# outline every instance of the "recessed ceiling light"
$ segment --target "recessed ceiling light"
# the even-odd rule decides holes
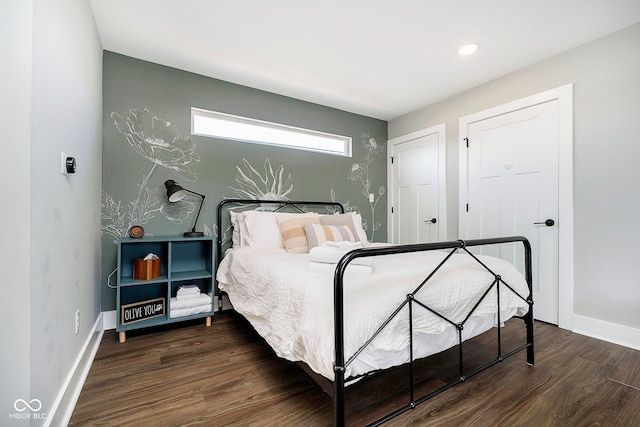
[[[476,44],[468,44],[463,46],[458,50],[458,54],[463,56],[472,54],[473,53],[478,49],[478,45]]]

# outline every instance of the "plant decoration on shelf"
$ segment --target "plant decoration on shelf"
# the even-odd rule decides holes
[[[114,236],[114,244],[120,238],[127,236],[127,232],[132,225],[143,226],[159,212],[167,219],[177,224],[181,224],[194,212],[196,205],[187,199],[176,203],[170,203],[158,189],[150,189],[148,185],[151,176],[158,166],[168,169],[181,181],[194,182],[198,178],[190,167],[200,162],[194,143],[187,137],[183,137],[176,126],[157,117],[146,108],[129,110],[128,116],[124,117],[115,112],[110,113],[117,130],[124,135],[131,148],[143,158],[151,162],[151,167],[138,185],[139,189],[136,199],[124,205],[120,200],[116,201],[113,197],[103,190],[102,195],[102,219],[101,232]],[[210,231],[205,225],[205,233],[211,235]]]
[[[379,230],[382,224],[375,216],[376,210],[378,203],[386,193],[385,187],[382,185],[378,186],[377,194],[371,193],[372,183],[369,177],[370,166],[373,160],[374,156],[378,156],[384,152],[384,146],[378,145],[377,141],[367,133],[361,134],[361,142],[365,149],[364,162],[359,162],[353,163],[347,177],[351,181],[362,184],[360,192],[367,201],[369,205],[371,214],[371,223],[363,216],[362,224],[365,231],[369,232],[369,241],[373,241],[376,231]],[[358,212],[356,207],[349,207],[349,201],[345,205],[345,210]],[[331,190],[331,200],[335,202],[335,192],[333,188]],[[373,194],[373,200],[370,199],[370,194]]]

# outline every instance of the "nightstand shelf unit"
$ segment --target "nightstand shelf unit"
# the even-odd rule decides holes
[[[147,237],[139,239],[125,238],[118,240],[117,272],[117,294],[116,298],[117,320],[116,327],[120,342],[126,341],[126,331],[184,321],[204,318],[206,325],[210,327],[213,314],[213,241],[211,237]],[[197,286],[201,294],[210,296],[210,303],[204,311],[201,306],[187,308],[179,307],[175,299],[181,286],[193,287]],[[147,280],[134,280],[134,260],[144,258],[149,254],[156,254],[160,260],[160,276]],[[172,311],[172,301],[176,309]]]

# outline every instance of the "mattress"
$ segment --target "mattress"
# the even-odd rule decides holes
[[[304,361],[312,370],[333,381],[334,329],[333,269],[316,269],[307,254],[291,254],[282,249],[258,250],[247,247],[228,250],[216,271],[220,289],[226,292],[235,310],[244,316],[280,357],[293,361]],[[449,253],[442,250],[371,257],[370,272],[365,273],[354,266],[348,266],[344,276],[344,352],[346,361],[360,348]],[[416,299],[456,324],[464,321],[463,340],[497,326],[497,298],[495,286],[473,311],[494,280],[494,276],[467,254],[457,252],[415,295]],[[409,359],[408,307],[406,306],[346,369],[345,376],[352,377],[406,363]],[[446,349],[457,343],[457,328],[424,308],[413,305],[414,358],[424,357]],[[497,258],[478,256],[483,263],[501,277],[518,295],[500,284],[501,322],[515,315],[522,316],[527,312],[528,287],[523,276],[512,264]]]

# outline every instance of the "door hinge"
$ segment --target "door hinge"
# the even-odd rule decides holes
[[[394,156],[390,156],[391,162],[393,165],[394,161]]]
[[[466,207],[466,212],[469,212],[469,205],[467,202]]]
[[[394,209],[392,205],[391,210],[392,215],[394,213]]]
[[[466,143],[466,147],[469,148],[469,138],[464,138],[464,140]]]

